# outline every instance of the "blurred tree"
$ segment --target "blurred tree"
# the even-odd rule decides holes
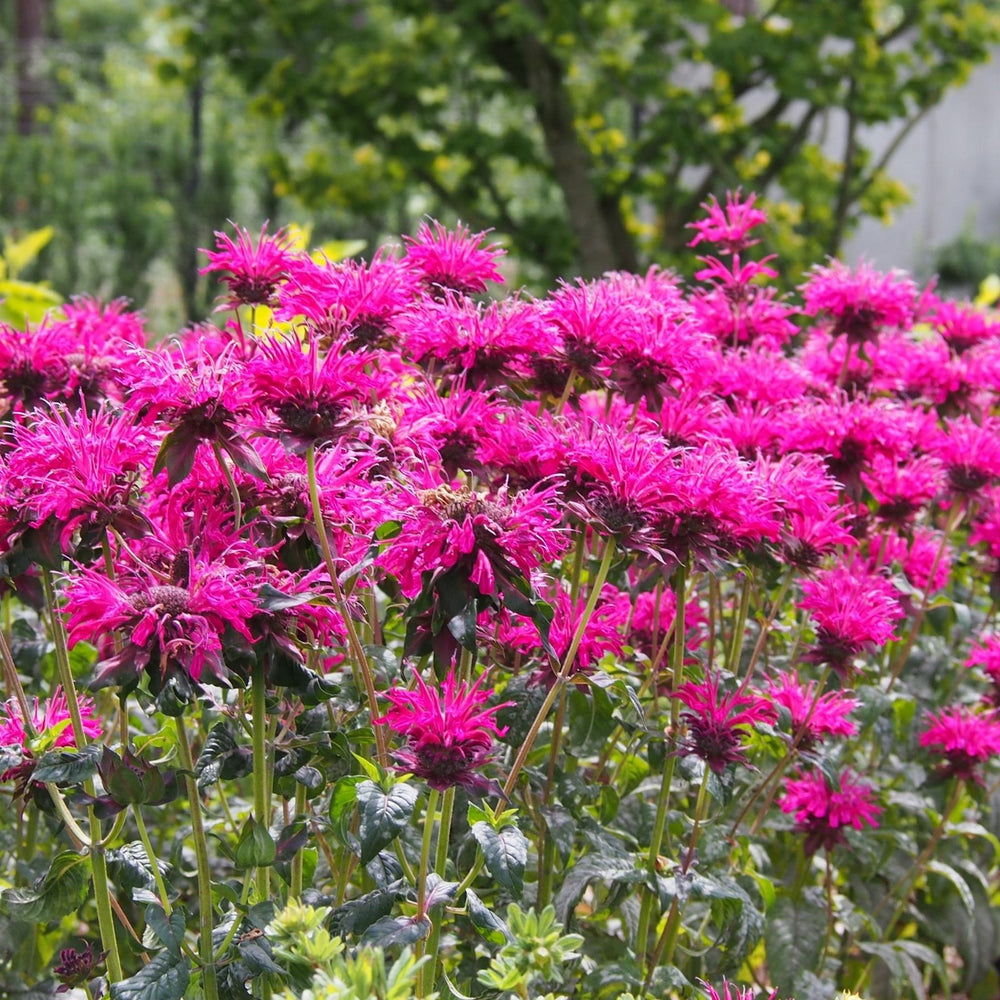
[[[26,113],[21,59],[6,61],[0,106],[0,233],[11,238],[50,224],[55,234],[26,276],[49,279],[65,296],[83,289],[108,297],[123,295],[144,306],[155,283],[167,311],[163,329],[204,317],[211,308],[216,286],[198,275],[198,248],[211,245],[213,229],[225,228],[227,218],[256,216],[258,198],[241,198],[240,192],[262,186],[264,154],[251,123],[244,123],[245,97],[217,63],[193,59],[177,49],[163,3],[134,4],[134,0],[39,0],[49,10],[45,26],[45,61],[32,63],[34,87],[46,100]],[[23,22],[15,18],[7,35],[0,23],[0,46],[18,55]]]
[[[553,0],[176,0],[173,9],[188,18],[187,48],[200,59],[219,53],[256,98],[257,107],[281,123],[285,133],[269,164],[279,193],[294,191],[310,205],[336,205],[376,231],[408,230],[422,211],[506,234],[516,255],[540,263],[544,278],[574,270],[585,275],[657,261],[671,263],[688,237],[683,227],[707,195],[743,185],[771,198],[780,226],[777,246],[791,262],[807,263],[837,251],[862,215],[884,216],[907,195],[885,172],[889,158],[915,122],[990,53],[1000,36],[1000,11],[992,0]],[[865,127],[887,123],[896,129],[886,153],[876,158],[866,139]]]

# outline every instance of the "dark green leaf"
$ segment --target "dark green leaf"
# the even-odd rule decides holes
[[[107,864],[109,875],[118,886],[127,890],[141,887],[151,889],[155,886],[154,874],[143,843],[137,841],[126,844],[119,848],[107,852]],[[167,866],[161,862],[161,874],[165,872]]]
[[[341,778],[335,783],[331,797],[329,809],[329,815],[332,829],[340,843],[346,846],[352,846],[349,834],[349,829],[354,807],[357,801],[357,787],[366,780],[361,775],[348,775]]]
[[[62,750],[52,751],[41,756],[38,761],[31,779],[43,783],[51,782],[61,786],[79,784],[94,776],[97,772],[104,748],[99,744],[92,744],[79,751],[73,750]]]
[[[403,782],[393,785],[387,793],[373,781],[366,780],[356,786],[356,794],[360,809],[360,819],[359,834],[361,863],[365,864],[376,856],[380,850],[390,844],[408,822],[413,812],[418,796],[417,788],[409,782]]]
[[[374,890],[344,904],[330,914],[330,927],[332,932],[341,935],[351,934],[356,935],[366,930],[379,919],[389,915],[396,900],[405,895],[405,887],[401,881],[391,886]]]
[[[56,856],[45,875],[29,888],[9,889],[0,894],[0,901],[5,911],[17,919],[38,923],[59,919],[77,909],[86,899],[90,875],[90,862],[87,856],[69,852],[64,852]]]
[[[190,980],[191,966],[190,960],[182,951],[163,951],[158,954],[135,975],[125,980],[111,985],[111,1000],[184,1000]]]
[[[482,850],[487,868],[494,879],[516,897],[520,897],[523,891],[523,878],[527,857],[528,844],[524,835],[516,826],[506,826],[497,831],[484,821],[473,824],[472,833]]]
[[[274,863],[276,855],[276,845],[267,828],[250,816],[246,822],[242,830],[235,850],[234,859],[236,866],[244,870],[255,867],[268,866]]]
[[[428,918],[390,917],[386,916],[378,920],[367,929],[359,942],[363,945],[379,948],[387,948],[393,946],[405,946],[413,944],[427,936],[432,925]]]
[[[250,773],[252,769],[252,751],[247,747],[242,747],[237,744],[228,726],[224,723],[217,723],[211,730],[195,766],[198,787],[202,789],[222,778],[238,778]]]
[[[168,918],[161,905],[153,904],[147,907],[145,914],[147,926],[150,930],[167,950],[172,953],[180,953],[185,935],[185,915],[182,908],[174,908]]]
[[[585,856],[575,865],[567,873],[554,901],[557,914],[564,923],[568,923],[573,910],[589,884],[596,880],[633,883],[643,880],[646,874],[644,870],[637,868],[632,858],[627,856],[598,854]]]
[[[251,973],[258,975],[265,973],[272,973],[283,978],[287,977],[287,971],[273,961],[273,954],[270,943],[266,937],[260,936],[246,938],[238,943],[238,950],[243,962]]]
[[[771,978],[780,995],[790,995],[799,974],[817,969],[826,926],[826,910],[822,892],[814,886],[804,889],[801,900],[796,901],[786,896],[780,896],[766,914],[764,935],[768,967]]]
[[[479,897],[472,889],[467,889],[465,894],[470,920],[488,942],[494,945],[500,946],[506,943],[510,938],[510,933],[505,921],[496,915]]]

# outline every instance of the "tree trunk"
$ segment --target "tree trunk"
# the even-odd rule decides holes
[[[547,152],[552,160],[554,176],[564,194],[571,227],[577,239],[581,277],[597,277],[609,270],[637,270],[638,262],[635,245],[624,224],[618,199],[598,190],[589,172],[590,158],[575,129],[573,109],[563,83],[561,66],[535,37],[525,36],[522,40],[523,62],[527,86],[533,97]]]
[[[45,35],[44,31],[48,12],[49,0],[15,0],[17,132],[24,137],[36,130],[38,109],[47,103],[47,88],[43,73]]]

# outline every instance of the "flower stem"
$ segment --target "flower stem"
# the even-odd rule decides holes
[[[676,757],[671,753],[666,761],[659,791],[652,834],[647,855],[648,882],[643,889],[636,940],[636,951],[644,954],[651,921],[653,907],[658,895],[652,887],[657,877],[659,868],[659,855],[665,834],[667,810],[672,784]],[[675,605],[675,616],[670,661],[672,690],[676,692],[683,682],[683,672],[685,649],[685,621],[687,573],[687,565],[682,563],[676,568],[674,581]],[[674,697],[671,701],[671,717],[669,733],[672,737],[676,731],[679,720],[679,704]]]
[[[443,878],[446,877],[450,831],[456,791],[454,786],[446,790],[442,799],[441,811],[435,855],[435,872]],[[432,924],[426,950],[428,958],[425,982],[432,991],[437,977],[437,963],[443,915],[442,909],[430,915]]]
[[[315,459],[315,444],[311,442],[306,452],[308,484],[313,517],[321,550],[338,608],[343,619],[354,664],[361,675],[371,718],[377,717],[377,696],[371,669],[340,586],[337,571],[325,526],[320,502]],[[379,765],[388,769],[389,759],[385,734],[381,726],[373,726]]]
[[[609,539],[605,545],[601,563],[591,586],[589,597],[572,640],[559,671],[542,704],[516,757],[503,789],[503,797],[494,810],[498,816],[504,799],[508,799],[515,786],[519,775],[549,712],[571,672],[584,633],[595,608],[612,563],[616,547]]]
[[[87,809],[89,825],[89,846],[95,901],[102,946],[107,953],[106,960],[109,980],[114,983],[124,978],[118,949],[100,818],[99,820],[92,804]],[[83,720],[69,658],[66,635],[59,610],[56,605],[50,569],[42,567],[43,591],[51,628],[58,674],[66,699],[76,747],[81,750],[90,743],[83,725]],[[88,779],[84,784],[84,792],[93,799],[96,795],[93,779]]]
[[[304,848],[299,848],[292,859],[291,866],[290,898],[296,900],[300,899],[302,893],[304,876],[303,867],[304,856],[303,854]],[[307,794],[307,788],[301,784],[296,786],[295,797],[295,817],[308,823],[307,816],[308,805]]]
[[[430,789],[424,816],[424,825],[417,886],[417,896],[416,911],[417,919],[421,919],[425,916],[426,900],[426,885],[429,868],[433,833],[440,794],[437,789]],[[424,964],[418,972],[417,997],[423,1000],[428,991]],[[418,958],[426,954],[427,944],[423,939],[418,946]],[[433,989],[433,981],[429,986]]]
[[[139,805],[133,804],[132,809],[133,815],[141,841],[146,852],[150,865],[151,870],[163,907],[164,911],[167,916],[171,915],[172,909],[167,888],[160,871],[157,856],[154,850]]]
[[[259,661],[254,663],[252,674],[252,742],[253,765],[254,818],[261,831],[268,831],[270,826],[270,765],[267,743],[266,681],[264,664]],[[262,903],[270,898],[270,868],[265,864],[256,869],[257,899]]]
[[[199,951],[205,1000],[218,1000],[218,988],[212,940],[213,914],[211,875],[207,844],[202,817],[200,796],[194,773],[194,763],[182,715],[174,719],[189,805],[191,810],[192,832],[197,865],[199,909]]]

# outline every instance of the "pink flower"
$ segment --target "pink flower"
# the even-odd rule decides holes
[[[366,370],[367,359],[364,355],[345,352],[341,343],[323,351],[314,333],[309,333],[304,344],[292,335],[261,341],[244,374],[256,404],[271,416],[266,429],[277,437],[291,450],[302,452],[312,443],[330,441],[345,433],[351,416],[352,405],[368,398],[378,383]]]
[[[505,252],[498,244],[484,242],[488,232],[472,233],[461,224],[451,231],[434,220],[421,224],[416,237],[404,237],[406,251],[403,264],[415,272],[433,292],[448,291],[464,294],[483,292],[490,281],[502,284],[504,280],[496,265]]]
[[[236,241],[224,233],[216,232],[216,251],[205,251],[210,263],[199,271],[203,275],[212,272],[229,272],[229,276],[223,279],[230,289],[229,305],[271,305],[275,303],[275,293],[279,285],[285,278],[295,258],[288,235],[282,230],[272,236],[267,235],[267,222],[262,227],[256,246],[248,231],[236,226]]]
[[[973,645],[964,664],[968,669],[978,665],[982,667],[984,672],[991,683],[991,689],[986,695],[984,699],[988,704],[994,707],[1000,707],[1000,635],[994,633],[981,636]]]
[[[824,314],[832,319],[832,336],[845,336],[850,343],[862,343],[876,339],[885,327],[908,329],[912,326],[916,309],[917,289],[912,279],[897,270],[884,275],[862,262],[855,272],[840,261],[834,260],[827,266],[816,266],[802,289],[805,313],[814,316]]]
[[[679,743],[677,752],[683,756],[694,755],[705,761],[713,771],[721,773],[731,763],[748,763],[743,746],[746,730],[758,723],[773,723],[778,716],[770,702],[756,695],[737,692],[720,694],[718,677],[713,677],[699,683],[687,682],[671,695],[688,707],[680,715],[687,725],[687,734]]]
[[[519,574],[527,580],[536,568],[556,557],[566,546],[557,486],[550,482],[512,493],[504,486],[494,493],[436,482],[428,476],[425,487],[400,485],[398,493],[403,502],[400,534],[392,540],[377,562],[397,578],[405,595],[414,596],[422,590],[424,574],[434,581],[447,571],[474,586],[480,595],[494,595]]]
[[[810,612],[816,625],[817,642],[810,655],[818,662],[827,663],[843,675],[850,675],[853,660],[864,651],[879,647],[896,637],[893,632],[894,623],[904,616],[895,587],[881,575],[873,574],[856,564],[840,563],[829,569],[819,572],[814,579],[802,582],[803,597],[798,606]]]
[[[985,486],[1000,479],[1000,420],[988,417],[979,425],[966,415],[946,422],[945,429],[936,442],[933,453],[942,461],[950,488],[957,494],[975,494]]]
[[[800,831],[806,834],[804,849],[808,856],[822,848],[829,850],[845,841],[844,832],[848,825],[859,831],[866,826],[876,827],[881,808],[872,801],[872,788],[856,781],[852,773],[848,770],[841,775],[836,785],[821,772],[815,771],[787,780],[784,796],[779,801],[781,811],[794,814]]]
[[[930,317],[931,324],[936,328],[955,351],[961,353],[982,342],[1000,337],[1000,321],[983,310],[967,302],[955,302],[936,299]]]
[[[117,631],[124,641],[119,653],[108,650],[99,663],[92,687],[120,685],[127,691],[133,689],[146,672],[154,695],[170,684],[177,685],[183,695],[190,694],[190,681],[230,686],[229,669],[223,656],[222,641],[229,629],[250,643],[253,638],[246,624],[256,611],[260,577],[250,570],[192,556],[187,551],[176,558],[170,575],[153,571],[147,566],[118,565],[115,582],[94,570],[78,569],[64,588],[69,646],[108,638]]]
[[[36,765],[35,755],[39,745],[39,737],[45,737],[45,747],[76,747],[76,739],[65,693],[62,688],[57,686],[52,696],[42,703],[36,697],[30,709],[30,718],[25,720],[18,701],[13,698],[0,705],[0,748],[18,748],[22,760],[0,773],[0,782],[14,781],[14,799],[24,798],[28,792]],[[99,739],[103,730],[102,721],[96,716],[94,702],[91,698],[83,697],[78,699],[83,731],[88,739]]]
[[[199,341],[173,353],[164,350],[135,352],[131,371],[127,375],[127,404],[144,425],[162,420],[169,426],[153,468],[153,474],[166,469],[170,486],[176,485],[190,473],[199,447],[204,443],[221,449],[246,473],[264,478],[266,474],[255,451],[244,436],[241,421],[252,410],[253,397],[245,366],[238,360],[235,345],[230,345],[214,357],[202,349]]]
[[[449,672],[439,690],[432,689],[416,674],[417,690],[394,689],[384,693],[392,706],[384,717],[373,719],[373,723],[386,725],[407,739],[407,745],[395,753],[400,770],[425,779],[430,787],[439,790],[462,786],[471,792],[488,790],[490,785],[478,772],[493,759],[493,737],[505,735],[507,728],[498,728],[494,716],[498,710],[514,703],[508,702],[481,709],[490,696],[480,689],[487,675],[481,675],[471,686],[456,681],[453,670]]]
[[[928,725],[919,738],[920,745],[941,754],[945,759],[941,768],[942,775],[983,783],[978,773],[979,767],[1000,752],[1000,720],[995,711],[981,712],[968,706],[955,706],[928,715]]]
[[[837,690],[818,694],[816,683],[812,681],[803,684],[791,671],[781,675],[777,681],[771,681],[768,688],[768,694],[776,704],[785,708],[790,713],[792,733],[804,732],[798,743],[800,750],[810,750],[827,735],[850,736],[857,732],[857,725],[848,717],[858,704],[858,700]]]
[[[109,527],[129,537],[139,537],[149,526],[139,504],[143,470],[152,464],[156,446],[151,434],[103,404],[90,413],[81,409],[71,411],[57,404],[47,409],[39,408],[30,424],[16,424],[4,475],[3,504],[16,511],[20,528],[49,531],[64,552],[69,552],[76,533],[77,558],[86,559],[99,548]]]
[[[53,745],[57,747],[76,747],[76,741],[66,696],[61,687],[57,687],[51,697],[42,703],[35,697],[29,722],[34,734],[51,734],[54,729],[60,729]],[[19,705],[14,698],[0,705],[0,746],[17,746],[24,750],[30,750],[31,743]],[[102,722],[96,714],[93,700],[83,696],[79,701],[84,733],[90,740],[102,736]]]
[[[707,214],[707,218],[689,223],[687,227],[696,230],[696,235],[687,245],[692,248],[703,241],[719,244],[723,252],[735,253],[760,241],[748,238],[749,231],[767,221],[767,213],[761,209],[754,207],[756,194],[752,193],[743,199],[741,190],[727,192],[724,209],[713,194],[701,207]]]
[[[698,980],[702,985],[709,1000],[755,1000],[756,995],[752,989],[748,987],[734,986],[723,977],[723,990],[721,994],[716,988],[704,980]],[[775,1000],[778,990],[773,990],[766,1000]]]

